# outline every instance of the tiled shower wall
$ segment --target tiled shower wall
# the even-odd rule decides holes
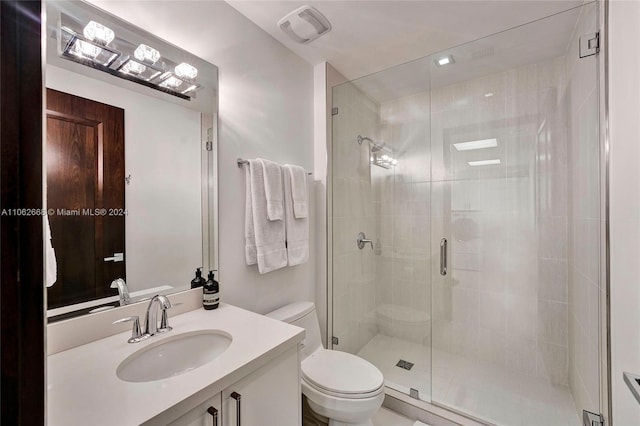
[[[429,128],[428,124],[429,110],[429,92],[423,92],[414,95],[381,103],[381,137],[392,156],[398,160],[397,166],[387,169],[372,165],[371,170],[374,200],[376,239],[376,321],[380,333],[428,346],[430,345],[430,324],[431,298],[430,275],[430,215]]]
[[[600,209],[600,152],[599,148],[597,66],[595,56],[579,59],[578,50],[579,36],[593,32],[597,25],[597,13],[596,4],[590,4],[583,8],[566,60],[568,80],[566,96],[568,105],[569,137],[568,164],[569,200],[568,229],[569,233],[568,268],[569,287],[568,291],[569,309],[569,382],[578,410],[586,409],[595,412],[599,412],[599,317],[600,279],[600,228],[601,224]]]
[[[355,243],[359,232],[364,232],[368,238],[374,237],[374,213],[369,165],[368,144],[357,144],[357,136],[362,135],[377,140],[379,135],[379,107],[368,98],[351,83],[346,83],[333,89],[333,105],[338,107],[339,113],[333,116],[332,186],[333,196],[332,210],[333,220],[333,336],[339,337],[339,344],[333,347],[344,352],[357,353],[377,332],[374,315],[375,309],[375,276],[376,272],[374,251],[368,245],[361,251]]]

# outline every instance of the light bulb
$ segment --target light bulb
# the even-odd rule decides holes
[[[92,41],[97,42],[106,46],[114,39],[115,35],[113,31],[109,28],[101,24],[94,21],[90,21],[85,27],[83,33],[86,38]]]
[[[140,44],[136,49],[134,53],[135,58],[141,61],[145,61],[154,64],[160,59],[160,55],[159,51],[144,44]]]
[[[130,60],[121,68],[121,71],[127,74],[135,75],[136,76],[141,74],[146,70],[145,66],[137,62]]]
[[[196,78],[198,72],[197,68],[194,67],[189,64],[185,63],[182,63],[175,67],[175,71],[176,75],[180,77],[185,78],[192,80]]]
[[[101,53],[102,49],[87,42],[81,40],[77,40],[74,44],[71,53],[77,56],[89,58],[94,59]]]
[[[160,86],[165,87],[171,89],[175,89],[182,85],[183,81],[175,77],[171,76],[160,84]]]

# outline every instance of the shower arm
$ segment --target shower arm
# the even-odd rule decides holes
[[[370,146],[372,143],[373,147],[369,149],[372,153],[376,152],[381,151],[386,148],[385,147],[386,143],[382,143],[382,145],[380,145],[375,142],[370,138],[365,136],[359,135],[357,137],[357,141],[360,146],[364,141],[369,142]]]
[[[357,138],[357,143],[361,145],[363,141],[367,141],[376,145],[374,141],[368,137],[364,137],[360,135],[358,135]]]

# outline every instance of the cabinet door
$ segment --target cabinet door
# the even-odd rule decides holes
[[[168,424],[168,426],[222,426],[221,394],[219,393],[212,398]]]
[[[287,352],[265,366],[250,374],[222,392],[223,412],[223,426],[295,426],[301,424],[301,397],[298,352],[297,348]]]

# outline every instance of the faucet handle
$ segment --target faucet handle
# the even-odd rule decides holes
[[[168,332],[172,330],[172,328],[168,323],[168,318],[167,309],[169,308],[162,308],[162,311],[160,325],[158,329],[157,330],[158,333]]]
[[[168,323],[168,315],[167,310],[173,308],[177,306],[182,305],[182,301],[177,303],[172,303],[170,306],[166,307],[162,307],[162,311],[160,325],[157,331],[158,333],[167,332],[172,330],[172,328]]]
[[[146,334],[143,335],[141,332],[139,318],[138,316],[130,316],[128,317],[122,318],[113,322],[112,324],[118,324],[126,322],[131,321],[133,322],[132,335],[130,339],[128,339],[128,343],[136,343],[142,341],[150,336]]]

